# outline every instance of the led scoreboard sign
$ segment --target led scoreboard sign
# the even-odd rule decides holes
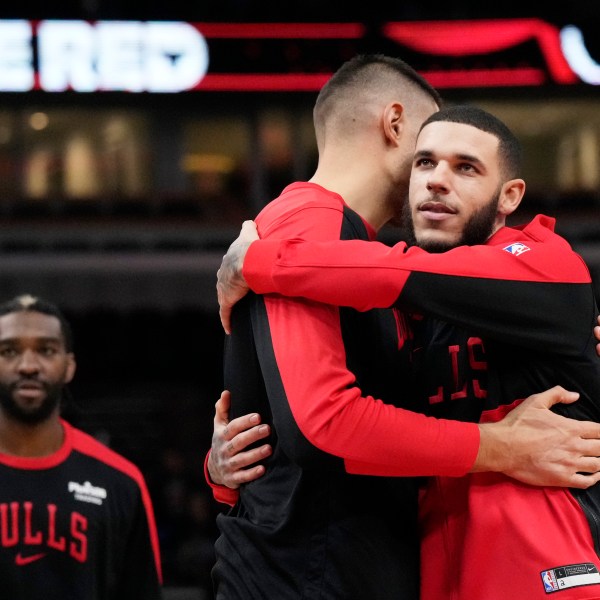
[[[49,92],[123,92],[172,93],[190,91],[317,91],[347,56],[362,51],[368,30],[360,23],[197,23],[167,21],[0,20],[0,92],[26,92],[34,90]],[[499,19],[468,21],[387,22],[378,33],[387,53],[403,56],[437,88],[563,85],[581,84],[600,85],[600,66],[588,52],[582,32],[574,26],[557,27],[539,19]]]
[[[208,66],[208,48],[204,37],[194,26],[179,22],[97,22],[49,20],[34,23],[24,20],[0,20],[0,91],[25,91],[39,89],[50,92],[59,92],[71,89],[78,92],[108,91],[151,92],[177,92],[195,87],[206,74]]]

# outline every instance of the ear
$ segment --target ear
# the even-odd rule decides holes
[[[382,118],[383,120],[383,129],[386,140],[394,145],[398,145],[403,132],[404,124],[404,109],[402,104],[398,102],[392,102],[385,106]]]
[[[67,365],[65,373],[64,383],[67,384],[71,382],[75,374],[76,368],[76,364],[75,357],[73,353],[67,353]]]
[[[525,192],[526,185],[524,179],[512,179],[503,184],[498,205],[498,212],[504,216],[507,216],[511,214],[517,209],[520,204]]]

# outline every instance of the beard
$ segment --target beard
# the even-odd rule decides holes
[[[457,241],[425,240],[419,241],[416,237],[410,204],[406,203],[403,207],[401,225],[403,232],[403,239],[410,245],[416,245],[431,253],[441,253],[463,245],[471,246],[484,244],[493,233],[500,195],[499,191],[483,206],[475,212],[471,216],[464,226],[460,237]]]
[[[41,404],[31,409],[24,408],[15,401],[14,396],[16,384],[8,385],[0,384],[0,407],[7,416],[20,423],[30,425],[35,425],[47,420],[60,404],[62,396],[63,384],[57,385],[43,384],[46,395]]]

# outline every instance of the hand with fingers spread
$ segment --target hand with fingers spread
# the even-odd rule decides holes
[[[220,267],[217,272],[217,293],[219,305],[219,312],[222,325],[227,334],[231,334],[231,311],[235,303],[245,296],[249,289],[244,279],[242,271],[244,258],[249,247],[252,242],[259,239],[257,228],[254,221],[248,220],[243,223],[239,236],[232,243],[224,256]]]
[[[230,395],[229,391],[223,391],[215,406],[214,426],[211,449],[208,457],[207,468],[212,483],[236,489],[242,484],[255,480],[264,474],[266,468],[261,464],[255,464],[271,455],[272,449],[268,443],[247,449],[251,445],[268,437],[270,433],[270,426],[260,423],[260,415],[252,413],[229,421]]]
[[[481,442],[478,457],[472,472],[496,470],[530,485],[559,486],[585,489],[600,481],[600,423],[570,419],[559,415],[548,409],[558,403],[572,403],[580,397],[578,393],[570,392],[558,385],[541,393],[530,396],[498,422],[480,424]]]

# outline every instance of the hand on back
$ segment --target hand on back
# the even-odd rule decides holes
[[[244,279],[242,271],[244,258],[251,243],[259,238],[254,221],[244,221],[239,235],[230,246],[227,252],[223,257],[221,265],[217,272],[217,293],[219,305],[219,312],[222,325],[227,334],[231,334],[231,327],[230,323],[232,306],[248,293],[249,289]]]
[[[270,433],[270,426],[260,423],[260,415],[252,413],[229,421],[230,395],[229,391],[223,391],[215,406],[214,426],[211,449],[208,460],[208,470],[212,482],[234,489],[263,475],[265,471],[265,466],[256,463],[271,455],[272,449],[269,444],[264,444],[246,451],[247,446],[267,437]]]
[[[529,396],[499,422],[480,424],[481,438],[480,449],[473,471],[498,471],[525,483],[533,485],[560,486],[585,489],[600,481],[600,423],[570,419],[557,414],[549,409],[557,403],[570,403],[578,400],[579,394],[568,392],[560,385],[540,393]]]

